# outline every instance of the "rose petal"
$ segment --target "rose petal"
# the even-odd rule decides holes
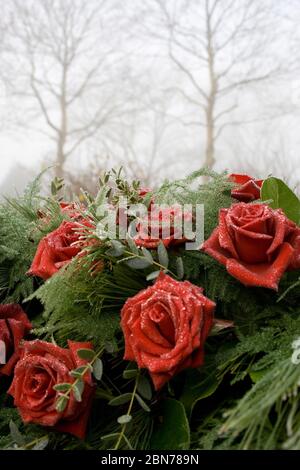
[[[278,256],[272,264],[265,263],[253,265],[246,264],[234,259],[228,259],[226,266],[228,272],[234,277],[247,286],[258,286],[278,290],[278,282],[286,270],[293,256],[294,250],[289,243],[283,243],[280,249]]]

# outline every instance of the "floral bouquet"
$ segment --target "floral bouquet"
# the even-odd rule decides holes
[[[39,178],[31,184],[22,197],[5,201],[0,207],[0,447],[4,449],[115,449],[169,450],[206,449],[300,449],[300,409],[298,397],[300,378],[300,200],[280,179],[271,177],[263,181],[244,175],[218,174],[202,170],[174,182],[166,181],[157,189],[141,188],[139,181],[127,182],[119,171],[112,170],[99,180],[99,192],[95,197],[84,191],[70,202],[65,202],[63,180],[54,179],[50,197],[40,195]]]

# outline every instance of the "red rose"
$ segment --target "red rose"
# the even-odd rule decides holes
[[[183,220],[187,222],[192,220],[192,214],[188,212],[183,212],[180,206],[176,205],[166,208],[161,208],[157,205],[152,205],[147,214],[137,225],[137,234],[134,239],[137,246],[142,246],[147,248],[154,249],[158,246],[161,241],[167,247],[185,242],[186,238],[182,235],[183,229]],[[164,229],[169,226],[170,227],[169,234],[166,230],[167,236],[164,236]]]
[[[45,280],[49,278],[54,274],[59,271],[60,268],[67,264],[80,252],[82,248],[78,243],[80,238],[82,225],[75,222],[64,221],[57,229],[49,234],[40,241],[33,261],[28,274],[38,276]]]
[[[69,349],[64,349],[47,342],[37,340],[24,343],[20,359],[15,368],[14,378],[8,393],[14,397],[14,403],[18,408],[24,423],[34,423],[46,426],[53,427],[60,432],[68,432],[80,438],[84,438],[91,405],[94,388],[90,373],[86,373],[84,377],[85,385],[81,402],[76,401],[71,391],[67,406],[63,412],[57,412],[56,407],[56,401],[59,395],[52,387],[60,383],[72,383],[75,379],[70,375],[70,371],[86,363],[77,356],[77,350],[83,348],[92,349],[91,343],[81,343],[68,341]]]
[[[245,202],[249,202],[260,198],[260,191],[264,180],[258,180],[246,175],[235,174],[231,174],[228,178],[239,186],[231,191],[232,197],[240,201]]]
[[[135,296],[127,300],[121,312],[121,325],[125,340],[125,352],[124,359],[138,362],[138,367],[148,369],[157,391],[176,374],[182,370],[191,367],[198,367],[204,363],[204,344],[212,326],[215,304],[202,294],[203,290],[187,281],[179,282],[164,274],[160,274],[154,285],[142,291]]]
[[[287,269],[300,269],[300,228],[286,217],[280,209],[274,210],[265,204],[254,204],[238,203],[233,205],[228,209],[220,209],[219,214],[219,225],[214,231],[208,240],[203,243],[202,250],[224,265],[229,273],[247,286],[260,286],[277,290],[279,280]]]
[[[5,344],[3,345],[5,356],[1,358],[3,362],[0,359],[0,374],[9,375],[13,372],[14,367],[18,360],[20,353],[20,342],[32,328],[32,326],[26,314],[18,304],[8,304],[4,305],[0,305],[0,340]]]

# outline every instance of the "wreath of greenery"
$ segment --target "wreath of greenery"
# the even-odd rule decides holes
[[[63,191],[62,180],[53,180],[51,197],[41,197],[39,178],[28,187],[23,196],[3,201],[0,207],[0,292],[2,304],[21,303],[34,327],[30,336],[64,346],[69,338],[75,341],[93,341],[94,352],[80,354],[88,361],[86,367],[93,370],[97,386],[85,441],[36,425],[24,425],[7,391],[12,378],[0,377],[0,449],[145,449],[300,449],[300,408],[298,394],[300,383],[300,366],[290,359],[298,344],[294,342],[300,334],[300,282],[299,271],[286,272],[282,278],[277,292],[257,287],[246,287],[230,276],[222,265],[201,251],[185,251],[181,248],[150,250],[138,248],[132,241],[91,244],[85,257],[74,258],[72,262],[45,282],[26,274],[33,260],[39,241],[46,235],[58,227],[66,216],[60,210],[60,197]],[[146,370],[138,370],[136,364],[123,360],[124,341],[120,325],[120,311],[125,302],[150,284],[160,269],[180,279],[185,279],[204,288],[205,295],[217,303],[216,318],[234,321],[234,328],[213,331],[205,343],[205,364],[197,369],[186,369],[176,376],[159,392],[154,392]],[[217,225],[219,209],[232,205],[231,191],[233,184],[226,175],[201,170],[175,182],[166,181],[144,201],[149,204],[152,196],[157,203],[205,204],[205,239]],[[123,179],[120,172],[112,171],[102,178],[98,195],[94,197],[84,191],[79,197],[88,217],[96,223],[100,220],[97,209],[106,199],[115,204],[123,194],[133,203],[140,201],[138,182],[129,183]],[[278,179],[270,178],[264,182],[261,198],[275,208],[282,208],[291,219],[299,223],[300,205],[298,198]],[[70,394],[76,393],[76,386],[87,370],[80,370],[68,390],[61,388],[62,400],[56,405],[63,407]],[[99,261],[103,262],[103,269],[90,270]],[[205,175],[209,182],[200,185],[199,178]],[[92,228],[84,237],[96,237]],[[47,217],[40,218],[41,211]]]

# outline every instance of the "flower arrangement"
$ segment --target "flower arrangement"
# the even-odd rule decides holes
[[[300,373],[298,356],[300,324],[300,200],[279,178],[256,180],[247,175],[230,175],[199,171],[181,180],[166,182],[157,189],[141,188],[138,181],[129,182],[123,179],[121,172],[113,170],[100,178],[98,194],[93,197],[85,191],[69,203],[63,199],[63,181],[54,180],[50,197],[40,196],[38,178],[20,198],[4,201],[0,209],[0,447],[6,449],[141,449],[145,450],[226,449],[300,449],[300,410],[298,396]],[[207,183],[201,183],[201,176],[210,177]]]

